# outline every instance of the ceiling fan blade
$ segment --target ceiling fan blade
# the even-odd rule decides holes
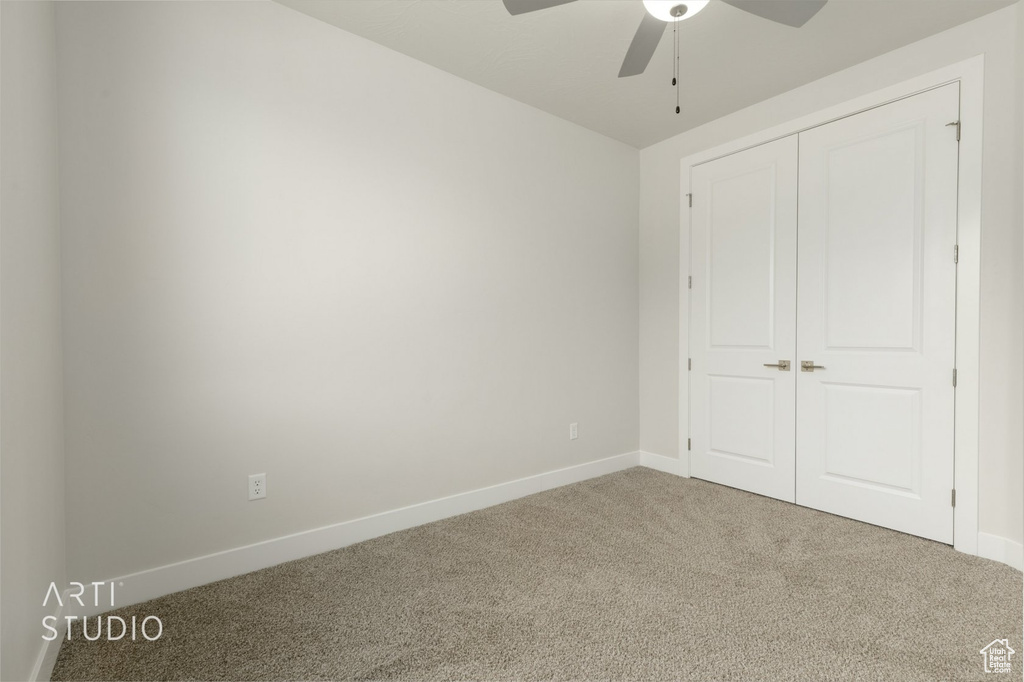
[[[572,2],[575,0],[503,0],[503,3],[509,14],[516,15],[536,11]]]
[[[798,28],[802,26],[816,14],[826,4],[827,0],[722,0],[727,4],[769,20]]]
[[[666,28],[667,24],[645,12],[643,19],[628,49],[618,76],[621,78],[640,74],[644,72],[654,53]]]

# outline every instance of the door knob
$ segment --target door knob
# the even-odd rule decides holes
[[[766,363],[763,365],[766,367],[775,367],[779,369],[779,371],[790,371],[790,361],[786,360],[781,360],[777,363],[772,364]]]
[[[812,372],[816,369],[825,369],[825,366],[815,365],[813,359],[808,361],[801,361],[801,372]]]

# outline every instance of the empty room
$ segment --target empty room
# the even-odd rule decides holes
[[[0,0],[0,677],[4,682],[114,680],[974,680],[1024,677],[1024,0]]]

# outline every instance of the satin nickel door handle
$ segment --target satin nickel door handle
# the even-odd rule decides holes
[[[824,366],[815,365],[813,360],[807,361],[801,361],[801,372],[812,372],[816,369],[825,369]]]
[[[771,364],[765,362],[764,366],[769,368],[774,367],[779,369],[779,371],[790,371],[790,361],[786,360],[781,360],[777,363]]]

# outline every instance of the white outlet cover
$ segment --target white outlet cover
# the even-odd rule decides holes
[[[249,475],[248,498],[249,501],[266,498],[267,494],[266,473]]]
[[[570,424],[569,435],[570,440],[574,440],[578,438],[578,425],[579,424],[575,423]]]

